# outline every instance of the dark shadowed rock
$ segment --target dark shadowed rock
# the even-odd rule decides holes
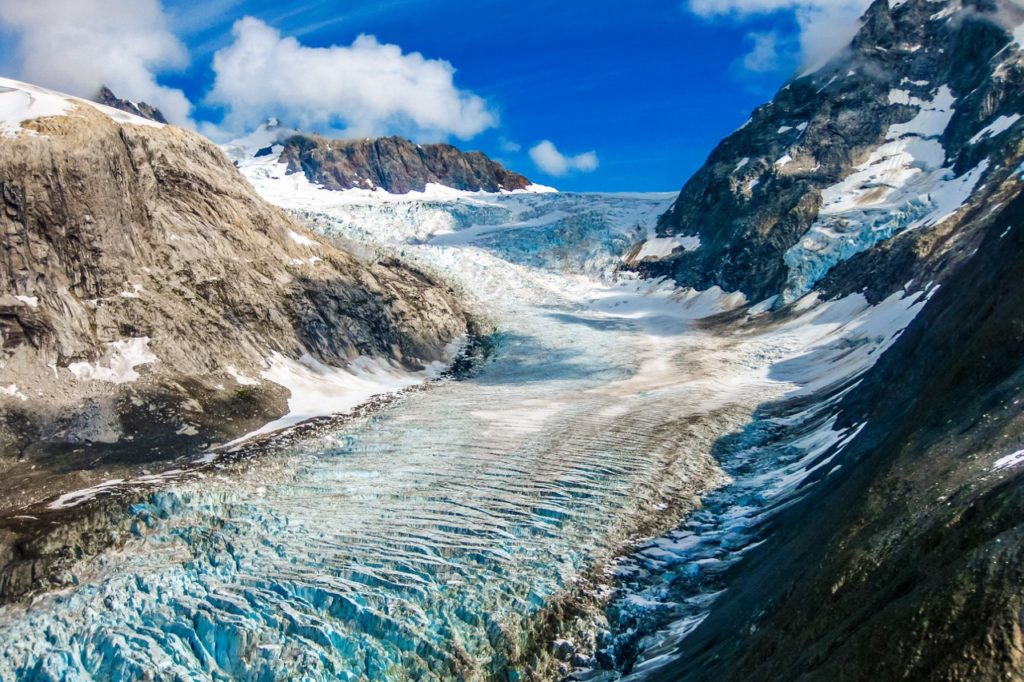
[[[1024,607],[1024,468],[993,469],[992,460],[1024,449],[1024,363],[1024,197],[1017,194],[982,232],[978,252],[952,274],[898,341],[845,399],[836,429],[864,423],[863,431],[835,461],[840,466],[812,477],[819,481],[806,497],[773,520],[771,538],[741,563],[722,599],[701,626],[683,642],[678,661],[652,678],[662,680],[1011,680],[1024,679],[1021,614]]]
[[[144,102],[140,102],[136,103],[129,100],[118,98],[107,86],[102,86],[100,90],[94,99],[98,103],[118,109],[132,114],[138,116],[161,123],[166,123],[168,122],[160,110]]]

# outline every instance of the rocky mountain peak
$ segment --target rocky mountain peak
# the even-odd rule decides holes
[[[93,99],[98,103],[127,112],[140,117],[166,124],[168,122],[160,110],[155,107],[144,102],[135,102],[117,97],[108,87],[103,85]]]
[[[798,73],[770,102],[753,111],[750,121],[724,140],[683,188],[678,199],[659,222],[659,236],[700,238],[701,247],[639,264],[646,274],[671,276],[681,284],[702,288],[715,285],[760,300],[776,295],[788,302],[817,287],[830,294],[866,289],[880,297],[933,270],[937,258],[958,258],[957,254],[929,248],[956,231],[961,249],[971,242],[963,223],[972,207],[999,190],[1019,163],[1022,99],[1021,42],[1013,35],[1022,11],[1010,2],[877,1],[866,11],[861,28],[848,47],[821,68]]]

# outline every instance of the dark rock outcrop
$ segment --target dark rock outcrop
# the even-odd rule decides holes
[[[531,184],[526,177],[510,171],[478,151],[463,152],[449,144],[433,144],[419,145],[400,137],[389,137],[361,140],[329,140],[318,136],[294,135],[282,141],[283,147],[279,159],[287,165],[290,173],[302,172],[312,182],[332,190],[380,188],[392,193],[403,194],[412,191],[423,191],[429,182],[461,190],[494,192],[524,189]]]
[[[682,285],[740,290],[756,301],[781,293],[792,299],[828,276],[825,291],[831,295],[869,288],[874,298],[896,291],[913,277],[920,284],[953,273],[947,262],[963,259],[945,247],[968,253],[978,238],[959,233],[964,213],[982,205],[1021,162],[1016,147],[1024,125],[1008,117],[1024,111],[1024,71],[1010,27],[1024,21],[1022,10],[1012,2],[878,2],[867,11],[862,28],[848,49],[819,70],[792,79],[771,102],[755,109],[749,122],[724,140],[686,185],[658,225],[658,235],[699,236],[701,248],[640,264],[645,275],[671,276]],[[928,215],[951,190],[953,179],[976,183],[964,207],[950,209],[954,216]],[[839,253],[809,266],[807,256],[826,252],[824,239],[809,232],[816,225],[833,234],[829,247]],[[916,194],[899,203],[890,199],[915,183],[923,183]],[[847,196],[846,206],[822,206],[839,193]],[[786,259],[788,252],[810,237],[809,249]],[[988,127],[999,120],[1010,121],[1008,129]],[[794,270],[794,261],[802,267],[813,272]],[[878,173],[860,173],[868,166]]]
[[[94,99],[98,103],[130,113],[137,116],[161,123],[168,123],[161,111],[145,102],[140,102],[136,103],[129,100],[118,98],[107,86],[102,86]]]

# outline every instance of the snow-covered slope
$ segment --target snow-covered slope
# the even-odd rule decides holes
[[[161,123],[101,104],[87,100],[70,96],[30,84],[6,78],[0,78],[0,132],[7,136],[14,136],[18,134],[34,134],[34,129],[23,125],[36,119],[55,116],[65,116],[73,113],[76,108],[84,106],[99,111],[120,124],[151,126],[161,126]]]

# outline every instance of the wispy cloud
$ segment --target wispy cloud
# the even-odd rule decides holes
[[[568,156],[561,153],[551,141],[544,140],[530,149],[529,154],[535,165],[542,171],[553,176],[560,177],[574,171],[589,172],[596,170],[600,164],[595,151],[589,151],[573,156]]]
[[[188,51],[169,29],[169,22],[158,0],[0,0],[0,25],[15,36],[15,54],[11,60],[20,78],[83,97],[93,97],[101,85],[107,85],[120,96],[145,101],[160,108],[172,122],[188,125],[191,105],[182,91],[159,85],[156,75],[165,70],[181,69],[189,63]]]
[[[448,61],[426,58],[418,53],[404,53],[399,46],[381,43],[373,36],[361,35],[349,46],[310,48],[255,18],[247,17],[233,25],[233,42],[216,53],[213,60],[215,82],[208,101],[226,108],[225,127],[239,132],[272,115],[307,130],[341,129],[352,135],[372,135],[397,132],[422,138],[454,136],[465,140],[497,124],[497,116],[481,97],[454,86],[455,69]]]
[[[504,137],[499,138],[499,147],[503,152],[510,153],[518,152],[522,149],[519,143]]]
[[[740,22],[768,15],[788,14],[794,19],[797,27],[795,39],[798,60],[808,67],[819,66],[847,45],[860,26],[859,19],[870,4],[870,0],[689,0],[689,8],[694,14],[706,18],[726,18]],[[785,38],[776,31],[768,32],[752,32],[753,49],[742,59],[742,64],[751,71],[767,71],[776,68],[781,56],[787,47]]]
[[[773,31],[767,32],[753,32],[748,35],[753,44],[752,49],[743,57],[742,64],[747,71],[757,73],[763,73],[777,70],[780,65],[779,44],[779,35]]]

